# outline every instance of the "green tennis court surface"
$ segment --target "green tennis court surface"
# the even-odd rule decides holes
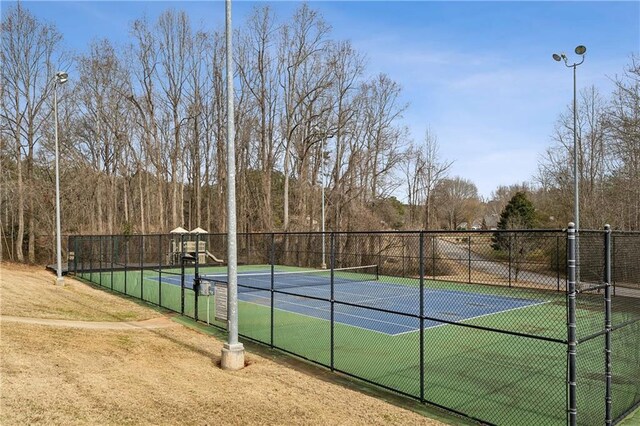
[[[380,276],[377,280],[336,285],[346,303],[357,302],[349,298],[356,294],[362,297],[362,287],[378,285],[363,294],[370,298],[358,300],[360,307],[342,305],[338,296],[334,302],[333,345],[332,340],[332,324],[327,317],[332,308],[330,300],[319,300],[328,295],[326,285],[290,286],[273,293],[273,312],[271,308],[271,291],[261,289],[239,290],[239,330],[242,335],[393,390],[465,413],[471,413],[487,422],[526,425],[564,424],[566,413],[566,302],[564,293],[531,289],[508,289],[484,285],[425,280],[424,316],[422,346],[420,338],[421,319],[409,316],[419,310],[419,279]],[[79,274],[85,279],[178,312],[182,309],[181,278],[179,267],[160,271],[115,271]],[[602,373],[602,340],[594,339],[579,347],[578,375],[581,385],[578,395],[582,419],[604,419],[603,404],[591,402],[604,397],[604,381]],[[613,385],[615,415],[635,399],[640,385],[623,378],[637,376],[637,354],[623,344],[627,333],[613,334],[615,366]],[[214,297],[199,296],[196,313],[196,296],[192,289],[194,270],[188,268],[185,273],[184,315],[223,326],[212,321],[215,311]],[[581,337],[601,328],[601,295],[584,295],[576,313]],[[460,322],[505,331],[501,333],[439,322],[438,312],[461,315]],[[270,265],[245,265],[238,268],[241,275],[267,270]],[[199,272],[224,279],[225,267],[202,267]],[[487,314],[478,314],[474,309],[488,300],[496,303]],[[408,314],[386,313],[380,322],[380,307]],[[278,271],[298,271],[302,268],[276,266]],[[614,322],[625,321],[625,313],[615,313]],[[521,333],[540,337],[536,339],[508,333]],[[423,383],[421,383],[421,349],[423,353]]]

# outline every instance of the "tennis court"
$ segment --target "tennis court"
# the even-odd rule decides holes
[[[391,335],[398,335],[420,331],[413,315],[419,315],[420,288],[398,284],[377,275],[377,264],[363,267],[338,269],[334,271],[334,295],[331,295],[331,272],[326,270],[279,270],[273,273],[274,288],[281,294],[273,308],[283,311],[318,319],[331,321],[331,311],[324,301],[333,299],[348,304],[337,304],[334,313],[334,319],[337,323]],[[440,320],[459,322],[515,310],[524,309],[548,302],[538,299],[526,299],[453,290],[424,288],[423,293],[423,311]],[[239,301],[268,307],[272,304],[270,294],[272,275],[269,270],[247,267],[238,275]],[[176,275],[148,276],[147,280],[180,286],[183,278]],[[200,276],[202,280],[227,283],[228,277],[223,273]],[[442,321],[425,320],[424,329],[446,325]],[[186,288],[192,289],[196,275],[186,274],[184,280]],[[382,310],[361,310],[352,305],[371,306]],[[402,312],[413,316],[403,316],[390,312]]]
[[[569,299],[562,270],[567,260],[564,232],[511,234],[525,250],[526,256],[509,252],[503,261],[479,261],[473,256],[483,247],[492,254],[491,234],[392,233],[331,234],[327,240],[327,270],[319,267],[325,263],[320,234],[248,234],[239,239],[244,247],[238,269],[238,330],[242,339],[250,339],[392,391],[492,424],[565,424],[567,412],[567,332]],[[215,320],[216,298],[195,292],[196,272],[200,283],[228,282],[226,267],[209,263],[200,245],[224,260],[224,236],[218,234],[179,240],[167,235],[137,236],[78,237],[74,273],[87,280],[225,330],[227,323]],[[576,294],[575,315],[579,345],[575,373],[580,386],[577,395],[581,424],[597,424],[604,416],[604,399],[607,388],[603,370],[606,333],[611,336],[612,378],[610,388],[613,418],[620,418],[637,403],[639,392],[637,339],[640,323],[637,299],[616,295],[610,317],[613,330],[604,330],[606,310],[601,285]],[[597,284],[604,267],[603,233],[582,234],[582,253],[594,259],[582,267],[582,275]],[[196,252],[180,264],[183,246]],[[465,247],[466,259],[458,256]]]

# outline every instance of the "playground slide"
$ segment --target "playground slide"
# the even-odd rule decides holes
[[[206,251],[206,255],[210,258],[215,262],[220,263],[224,263],[224,261],[215,257],[213,254],[208,251]]]

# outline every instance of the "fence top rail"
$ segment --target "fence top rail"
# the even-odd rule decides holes
[[[565,234],[567,229],[510,229],[508,230],[425,230],[421,231],[415,230],[408,231],[402,230],[355,231],[329,231],[323,232],[319,231],[271,232],[237,232],[238,236],[264,235],[268,236],[272,235],[277,236],[302,235],[328,235],[332,234],[339,235],[435,235],[443,234],[460,235],[473,235],[503,233],[534,234]],[[192,234],[188,233],[182,234],[157,233],[153,234],[73,234],[68,236],[74,238],[89,238],[112,237],[132,238],[168,236],[174,238],[204,236],[226,236],[226,233],[208,233]],[[583,230],[582,232],[605,232],[603,231],[587,231]]]

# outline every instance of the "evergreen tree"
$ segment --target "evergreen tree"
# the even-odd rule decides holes
[[[536,219],[535,208],[532,202],[529,200],[524,192],[517,192],[510,200],[501,213],[499,221],[497,225],[497,230],[522,229],[532,229],[536,224]],[[497,232],[493,234],[492,243],[492,247],[496,250],[504,250],[509,248],[508,236],[505,233]]]

